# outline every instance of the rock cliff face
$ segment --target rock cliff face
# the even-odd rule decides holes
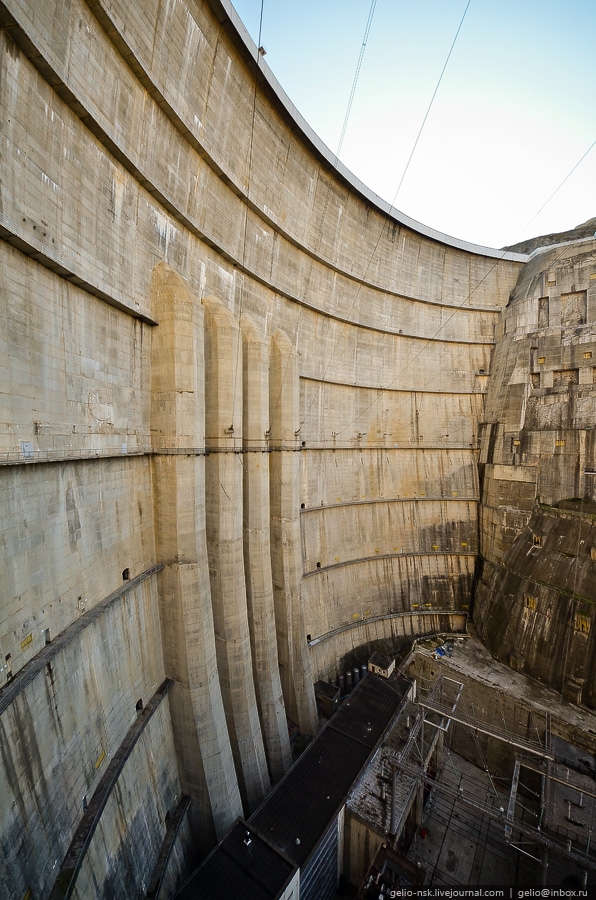
[[[592,624],[596,579],[596,438],[596,240],[581,239],[572,244],[536,252],[524,270],[502,317],[493,358],[481,443],[482,500],[480,550],[483,568],[476,595],[474,616],[479,632],[495,657],[556,688],[574,702],[596,703],[593,659],[596,633]]]
[[[0,130],[3,158],[0,186],[0,746],[0,897],[136,897],[165,875],[171,882],[242,814],[255,807],[292,760],[287,719],[307,737],[317,728],[313,680],[337,677],[351,654],[408,642],[421,634],[465,629],[479,553],[479,434],[483,453],[482,554],[486,562],[477,600],[478,620],[492,651],[537,674],[548,655],[546,636],[539,653],[512,628],[520,600],[546,622],[552,576],[501,591],[502,572],[519,573],[557,544],[560,561],[550,635],[566,625],[564,663],[547,670],[551,682],[580,685],[591,703],[589,664],[589,505],[554,508],[559,499],[592,498],[593,424],[591,244],[535,258],[472,246],[415,223],[381,202],[339,165],[293,109],[225,0],[148,3],[137,0],[0,0]]]

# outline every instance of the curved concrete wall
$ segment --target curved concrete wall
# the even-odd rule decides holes
[[[0,195],[2,274],[0,416],[2,567],[0,631],[7,722],[21,702],[55,703],[42,689],[45,655],[68,668],[60,638],[95,610],[104,639],[87,659],[94,694],[72,700],[94,747],[102,734],[106,760],[122,751],[130,723],[124,714],[106,731],[99,709],[131,709],[168,677],[175,682],[131,755],[143,786],[118,807],[125,825],[120,838],[111,831],[109,854],[124,859],[143,813],[155,755],[160,753],[160,815],[147,816],[151,836],[141,868],[155,866],[166,827],[162,813],[190,795],[189,821],[198,852],[205,852],[242,810],[251,810],[290,763],[286,715],[307,735],[317,728],[312,681],[337,674],[347,655],[376,641],[401,642],[430,631],[463,628],[469,604],[478,541],[478,439],[497,323],[526,258],[470,246],[432,231],[387,208],[334,161],[287,101],[226,3],[69,0],[65,3],[1,0],[0,91],[3,165]],[[99,788],[88,755],[69,755],[69,737],[58,728],[53,758],[39,761],[46,779],[58,764],[68,769],[61,796],[38,808],[35,828],[17,845],[12,817],[30,817],[36,791],[16,727],[7,735],[7,753],[23,767],[6,768],[0,820],[10,883],[41,897],[67,890],[52,869],[84,818],[83,799]],[[153,625],[125,614],[127,581],[146,572],[143,614]],[[96,880],[104,832],[98,826],[78,871]],[[105,598],[122,618],[112,641]],[[134,869],[123,891],[143,890],[139,867]],[[59,828],[51,810],[61,803]]]

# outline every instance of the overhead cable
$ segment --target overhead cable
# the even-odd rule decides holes
[[[468,1],[458,27],[437,83],[416,138],[401,178],[396,191],[391,205],[394,205],[403,183],[420,139],[422,133],[441,83],[461,29],[469,7],[472,0]]]
[[[342,128],[341,134],[336,153],[336,157],[339,158],[341,152],[354,97],[359,77],[366,46],[373,18],[377,0],[372,0],[366,25],[362,44],[357,64]]]

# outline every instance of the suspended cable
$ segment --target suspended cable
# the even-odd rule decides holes
[[[414,154],[421,133],[429,114],[451,56],[471,1],[468,0],[467,4],[453,40],[425,115],[417,138],[411,153],[405,170],[399,184],[392,203],[392,207],[402,184],[408,167]],[[386,224],[383,223],[365,268],[362,279],[366,278],[376,254]],[[323,374],[323,381],[335,356],[335,352],[346,328],[345,322],[334,346],[328,363]],[[359,284],[348,314],[348,318],[353,310],[363,285]],[[370,30],[375,3],[371,7],[366,29]],[[314,396],[305,415],[309,413],[316,398]],[[362,56],[368,34],[365,30],[365,40],[361,49]],[[357,67],[357,75],[359,70]]]
[[[356,68],[351,90],[336,154],[336,158],[339,158],[341,151],[350,115],[356,89],[368,38],[375,10],[377,0],[372,0],[366,25],[362,44]]]
[[[522,230],[523,233],[542,212],[563,186],[596,145],[596,140],[595,140],[567,174],[556,188],[547,199],[538,211]]]
[[[396,191],[391,205],[394,205],[403,183],[420,139],[423,130],[429,115],[454,48],[468,10],[471,0],[468,1],[458,27],[443,67],[430,101],[404,170]]]

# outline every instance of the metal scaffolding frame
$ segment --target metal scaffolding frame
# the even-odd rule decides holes
[[[421,788],[428,786],[476,813],[486,817],[502,826],[506,843],[518,852],[540,863],[541,882],[545,883],[548,866],[548,852],[553,852],[579,865],[584,871],[584,881],[588,870],[596,871],[596,855],[590,855],[591,827],[589,831],[586,851],[579,849],[572,839],[562,840],[556,837],[549,825],[552,809],[554,783],[562,784],[578,792],[580,807],[583,797],[596,798],[596,794],[569,780],[569,768],[566,781],[559,776],[558,769],[551,747],[551,728],[550,713],[546,712],[544,742],[529,740],[459,711],[458,706],[465,684],[442,675],[437,678],[425,699],[417,699],[418,713],[403,750],[390,755],[393,770],[391,820],[390,834],[396,844],[406,812],[404,808],[398,816],[399,794],[399,780],[405,776]],[[494,808],[466,794],[460,784],[459,790],[442,783],[435,777],[436,773],[429,774],[428,765],[437,745],[437,736],[447,733],[452,722],[458,723],[476,734],[480,733],[507,744],[516,751],[507,807]],[[535,827],[516,817],[516,810],[523,768],[541,775],[539,800],[538,823]],[[521,844],[533,844],[540,848],[540,856],[535,856],[523,848]],[[427,726],[433,727],[435,737],[429,741]],[[568,821],[574,823],[568,813]]]

